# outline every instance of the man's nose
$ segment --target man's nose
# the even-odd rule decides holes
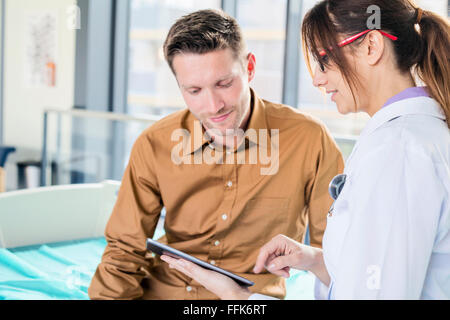
[[[313,84],[316,88],[317,87],[323,86],[327,84],[327,79],[325,73],[321,72],[319,66],[316,66],[314,71]]]
[[[212,90],[208,90],[207,95],[207,99],[206,104],[207,102],[208,111],[212,114],[217,114],[224,106],[225,105],[221,96],[216,93]]]

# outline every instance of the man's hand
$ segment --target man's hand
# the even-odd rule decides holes
[[[200,283],[208,290],[217,295],[220,299],[227,300],[247,300],[252,293],[246,288],[239,286],[235,281],[228,277],[217,272],[205,269],[191,262],[181,259],[176,259],[166,255],[162,255],[161,259],[169,264],[169,266],[185,274]]]

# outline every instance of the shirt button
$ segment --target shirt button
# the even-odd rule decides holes
[[[215,265],[216,263],[213,259],[212,261],[211,259],[210,264]]]
[[[190,292],[192,291],[192,287],[191,286],[187,286],[186,289],[189,293]]]
[[[227,214],[223,214],[222,217],[223,220],[226,220],[227,218]]]
[[[215,246],[218,246],[220,243],[220,241],[216,240],[214,243]]]
[[[228,181],[227,184],[228,187],[231,187],[232,185],[232,181]]]

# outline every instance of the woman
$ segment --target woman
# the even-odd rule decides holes
[[[450,114],[450,27],[448,21],[430,12],[416,8],[411,0],[324,0],[311,9],[304,19],[302,33],[308,67],[312,71],[310,55],[315,59],[314,85],[331,93],[340,113],[365,112],[371,116],[346,164],[344,185],[328,215],[322,249],[310,247],[281,235],[274,238],[261,249],[253,272],[260,273],[265,268],[276,275],[288,277],[290,268],[312,271],[319,281],[316,287],[316,296],[333,299],[450,299]],[[203,269],[186,261],[163,256],[163,260],[196,280],[223,299],[267,298],[242,288],[226,277]],[[375,29],[369,26],[377,21],[378,8],[380,26]],[[426,86],[417,88],[415,79],[419,78]]]

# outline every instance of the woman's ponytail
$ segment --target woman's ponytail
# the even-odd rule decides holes
[[[417,23],[420,28],[419,32],[423,42],[422,49],[422,54],[415,68],[418,76],[425,84],[428,88],[430,95],[440,104],[444,111],[447,119],[447,123],[450,129],[450,25],[448,21],[440,16],[429,11],[423,11],[417,8]]]

